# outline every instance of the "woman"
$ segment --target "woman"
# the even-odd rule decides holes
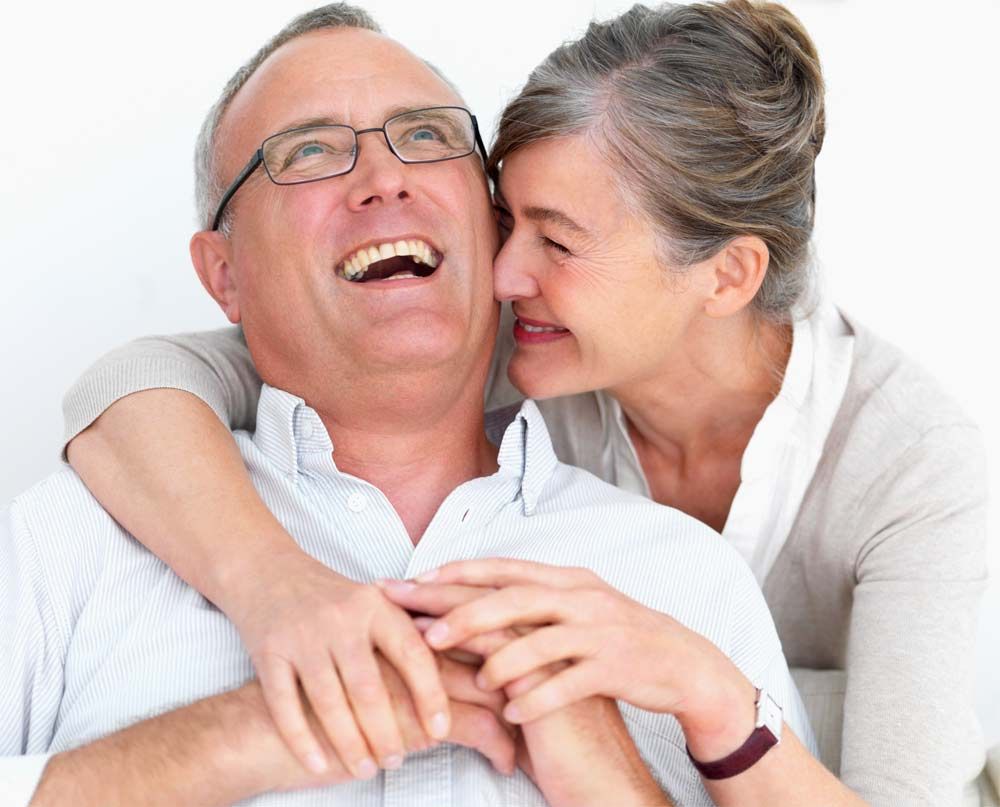
[[[761,582],[791,664],[806,669],[799,677],[821,735],[836,738],[822,756],[845,784],[829,783],[815,762],[775,770],[814,803],[955,804],[983,764],[971,697],[975,610],[985,579],[985,500],[981,451],[976,430],[908,360],[827,304],[811,304],[807,261],[814,206],[814,163],[824,135],[823,86],[815,50],[796,19],[779,5],[726,4],[633,10],[552,53],[504,113],[490,166],[499,171],[497,208],[506,240],[496,260],[495,294],[509,302],[488,407],[511,402],[502,367],[521,393],[538,398],[561,459],[700,518],[739,548]],[[269,703],[294,747],[308,757],[308,742],[296,727],[295,683],[316,653],[315,641],[296,641],[348,587],[305,557],[259,501],[223,426],[192,396],[149,388],[172,387],[194,392],[233,426],[250,426],[256,383],[244,346],[230,334],[140,342],[109,358],[70,393],[70,436],[109,409],[68,447],[70,460],[111,513],[235,621],[258,666],[273,656],[287,659]],[[564,700],[600,691],[649,708],[662,693],[655,636],[633,603],[619,602],[583,625],[530,613],[530,603],[491,622],[483,607],[515,585],[555,590],[562,603],[600,586],[547,569],[457,564],[417,587],[386,583],[387,595],[400,605],[444,617],[427,640],[444,650],[477,635],[547,622],[574,634],[621,632],[630,670],[566,644],[559,658],[591,678]],[[506,655],[529,635],[489,654],[482,685],[495,690],[527,671],[534,660]],[[539,710],[538,698],[519,704],[522,718]],[[267,614],[258,605],[261,586],[269,590]],[[743,792],[739,804],[769,803]]]

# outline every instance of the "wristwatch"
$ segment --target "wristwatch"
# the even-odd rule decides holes
[[[722,759],[713,762],[703,763],[694,758],[688,748],[687,753],[694,766],[704,778],[711,780],[731,778],[744,772],[761,759],[767,751],[780,743],[783,721],[782,709],[765,690],[757,688],[755,729],[741,747]]]

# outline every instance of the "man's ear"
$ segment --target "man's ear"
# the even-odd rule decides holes
[[[239,294],[230,260],[231,254],[231,243],[221,232],[204,230],[195,233],[191,240],[189,248],[192,261],[202,284],[224,312],[230,322],[235,324],[240,322]]]
[[[755,236],[739,236],[731,241],[711,259],[714,270],[714,287],[705,302],[705,312],[709,317],[722,318],[730,316],[746,308],[754,298],[765,278],[769,263],[769,250],[764,241]]]

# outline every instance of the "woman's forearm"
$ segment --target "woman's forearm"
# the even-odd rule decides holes
[[[754,765],[742,774],[724,780],[703,780],[707,790],[718,807],[771,807],[776,804],[785,807],[814,807],[819,804],[828,807],[866,807],[866,803],[841,782],[817,760],[799,740],[786,724],[783,729],[781,743],[769,751]]]
[[[240,586],[231,584],[263,557],[273,559],[285,553],[299,553],[300,549],[261,500],[251,482],[231,433],[206,404],[190,393],[169,389],[153,389],[130,395],[116,402],[89,428],[72,440],[67,450],[70,463],[105,509],[141,542],[197,590],[228,613]]]

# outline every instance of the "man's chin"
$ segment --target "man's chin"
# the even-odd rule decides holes
[[[460,360],[468,350],[467,334],[456,332],[454,326],[439,322],[422,327],[379,328],[368,334],[359,346],[358,355],[364,357],[365,365],[373,370],[382,369],[408,373],[437,368]]]

